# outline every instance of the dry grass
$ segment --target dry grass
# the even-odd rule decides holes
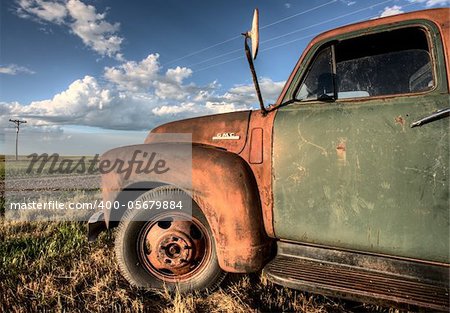
[[[209,294],[170,294],[166,292],[158,294],[133,288],[120,276],[113,254],[113,234],[104,233],[95,243],[88,243],[85,238],[85,224],[76,222],[64,223],[23,223],[3,221],[0,231],[0,312],[161,312],[165,313],[204,312],[237,312],[241,313],[254,312],[369,312],[375,310],[381,312],[390,310],[374,307],[366,307],[361,304],[346,302],[315,295],[311,295],[274,285],[259,275],[229,275],[220,289]]]
[[[151,312],[174,313],[209,312],[213,313],[226,312],[240,313],[255,312],[396,312],[396,310],[343,301],[304,293],[275,285],[257,274],[247,275],[229,275],[219,290],[208,294],[153,293],[131,287],[119,273],[113,254],[114,233],[103,233],[95,243],[88,243],[86,239],[86,224],[77,222],[19,222],[5,221],[1,216],[5,213],[4,208],[3,188],[5,172],[4,162],[0,161],[0,312]]]

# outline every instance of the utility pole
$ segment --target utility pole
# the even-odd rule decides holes
[[[14,123],[16,126],[16,160],[18,160],[18,136],[20,128],[20,124],[25,123],[27,123],[27,121],[23,120],[15,120],[9,119],[9,121]]]

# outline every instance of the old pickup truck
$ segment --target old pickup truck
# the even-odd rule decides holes
[[[449,166],[450,8],[414,12],[357,23],[326,32],[313,39],[300,58],[275,104],[266,107],[263,103],[253,62],[258,48],[258,14],[255,10],[252,30],[244,34],[245,48],[261,108],[253,111],[242,111],[176,121],[154,128],[143,144],[112,149],[101,157],[106,163],[119,159],[131,165],[142,164],[144,156],[156,153],[160,163],[154,171],[110,172],[102,176],[103,200],[115,204],[92,216],[89,225],[89,234],[92,239],[103,229],[118,227],[116,235],[116,257],[122,274],[133,285],[148,289],[211,290],[218,286],[227,272],[242,273],[262,271],[267,278],[277,284],[310,292],[368,302],[449,311]],[[157,134],[189,134],[190,140],[160,140]],[[178,152],[179,147],[189,147],[191,161],[184,161]],[[188,215],[180,207],[189,202],[191,206]]]

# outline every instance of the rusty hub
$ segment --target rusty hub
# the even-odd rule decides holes
[[[139,237],[138,246],[140,256],[146,269],[155,276],[166,281],[177,281],[189,279],[206,266],[208,258],[211,256],[211,239],[206,229],[200,221],[194,217],[190,220],[174,220],[174,217],[165,216],[156,221],[149,222],[143,229]]]

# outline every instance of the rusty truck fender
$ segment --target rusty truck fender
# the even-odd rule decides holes
[[[124,190],[136,189],[141,193],[158,186],[165,185],[170,185],[178,187],[188,193],[197,204],[205,216],[213,232],[220,267],[227,272],[243,273],[258,271],[264,266],[270,255],[271,241],[265,233],[259,195],[255,178],[248,164],[239,155],[223,150],[201,145],[192,145],[192,177],[187,174],[191,170],[189,162],[184,162],[179,154],[180,146],[187,143],[153,143],[116,148],[107,152],[102,156],[102,160],[130,160],[134,152],[138,150],[150,154],[157,151],[160,158],[165,160],[170,170],[162,174],[148,173],[137,174],[134,170],[126,180],[125,175],[113,171],[102,175],[102,192],[104,201],[123,201]],[[110,228],[114,225],[110,212],[114,212],[116,218],[123,214],[125,207],[117,216],[117,211],[106,210],[104,213],[106,226]]]

